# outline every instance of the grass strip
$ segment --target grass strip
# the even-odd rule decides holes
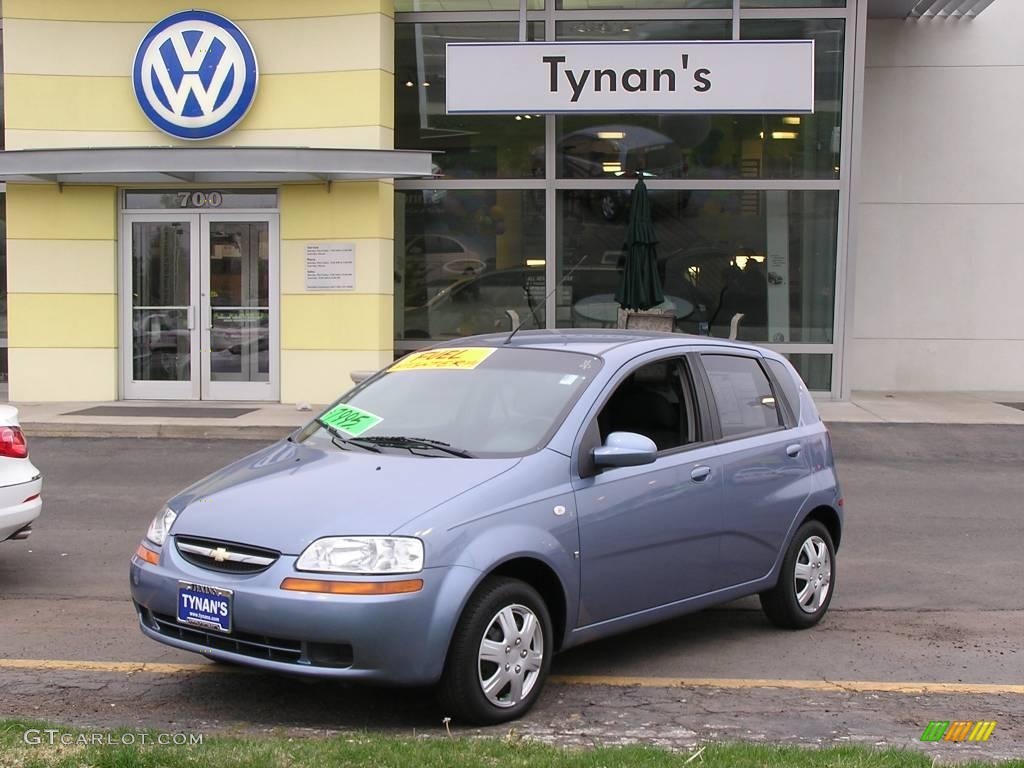
[[[274,735],[244,737],[181,731],[184,737],[202,736],[202,744],[157,745],[157,732],[126,729],[93,731],[32,721],[0,720],[0,768],[262,768],[454,768],[618,768],[682,768],[933,768],[939,764],[930,755],[902,750],[847,746],[822,749],[752,744],[706,744],[699,753],[638,746],[581,748],[562,748],[514,738],[465,737],[397,737],[358,732],[327,737]],[[1024,768],[1024,760],[1000,762],[956,762],[957,768]],[[91,743],[99,739],[116,743]],[[140,743],[145,733],[147,744]]]

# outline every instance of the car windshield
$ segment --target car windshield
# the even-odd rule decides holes
[[[464,347],[428,350],[407,355],[378,376],[357,387],[324,412],[297,437],[300,442],[314,435],[330,438],[329,433],[355,445],[375,449],[405,449],[416,454],[436,456],[468,455],[477,458],[520,456],[542,448],[601,366],[600,358],[573,352],[505,347]],[[444,445],[431,447],[429,441]]]

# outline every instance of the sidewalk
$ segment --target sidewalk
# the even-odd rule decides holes
[[[275,440],[306,423],[323,408],[315,404],[311,410],[301,411],[294,405],[236,402],[117,401],[111,402],[15,403],[23,427],[30,436],[147,437]],[[1024,393],[901,393],[859,392],[846,402],[820,401],[817,408],[828,423],[1024,424]],[[1017,403],[1016,408],[999,403]]]

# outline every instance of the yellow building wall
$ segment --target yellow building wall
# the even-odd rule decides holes
[[[261,76],[253,108],[234,129],[199,146],[302,146],[392,149],[394,32],[391,2],[352,0],[212,0],[201,7],[228,17],[246,34],[255,49]],[[191,5],[163,0],[88,0],[7,0],[3,7],[7,149],[116,146],[198,146],[162,133],[149,123],[135,101],[131,80],[131,67],[137,47],[153,23]]]
[[[117,251],[116,244],[117,196],[113,186],[71,186],[7,184],[8,335],[9,393],[12,402],[69,401],[101,401],[117,399]]]
[[[283,402],[329,403],[352,386],[350,372],[358,370],[377,370],[393,361],[393,199],[393,186],[390,182],[365,181],[315,185],[292,185],[281,188],[281,396]],[[327,241],[351,243],[355,249],[355,290],[340,292],[305,291],[305,245]]]
[[[178,0],[4,0],[5,148],[164,146],[296,146],[389,149],[393,148],[393,3],[389,0],[213,0],[200,6],[233,20],[253,43],[261,72],[254,106],[234,129],[210,141],[188,142],[165,135],[147,121],[132,93],[131,66],[137,47],[154,22],[191,6]],[[13,400],[109,400],[118,398],[118,192],[117,188],[12,184],[8,186],[10,395]],[[349,387],[351,370],[378,369],[393,359],[393,187],[390,181],[281,186],[281,399],[285,402],[327,402]],[[308,294],[304,287],[304,245],[324,239],[355,244],[357,279],[355,292]]]

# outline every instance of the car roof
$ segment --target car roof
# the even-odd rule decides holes
[[[449,340],[436,344],[433,348],[457,347],[466,345],[539,349],[547,349],[576,352],[602,357],[626,351],[631,347],[655,348],[666,342],[689,346],[728,346],[745,350],[761,350],[750,344],[705,336],[631,329],[556,329],[522,330],[514,334],[510,340],[508,332],[486,334]]]

